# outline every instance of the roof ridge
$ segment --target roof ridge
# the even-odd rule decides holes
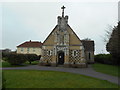
[[[44,44],[38,41],[27,41],[17,46],[18,47],[42,47],[42,44]]]

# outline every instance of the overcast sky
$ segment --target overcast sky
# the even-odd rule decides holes
[[[118,3],[116,2],[25,2],[7,2],[0,4],[0,5],[0,11],[3,10],[0,13],[0,18],[2,18],[2,22],[1,21],[0,24],[2,23],[2,46],[3,49],[8,48],[15,50],[17,45],[18,45],[26,41],[32,40],[33,41],[39,41],[43,42],[47,37],[49,34],[53,29],[57,23],[57,16],[61,16],[61,11],[62,13],[61,7],[64,5],[66,7],[65,11],[65,15],[67,15],[69,16],[68,23],[71,27],[76,33],[80,39],[89,38],[95,41],[95,54],[102,53],[107,53],[105,47],[104,39],[106,32],[104,31],[109,29],[109,26],[116,26],[118,21]]]

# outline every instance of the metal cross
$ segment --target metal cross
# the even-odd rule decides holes
[[[66,7],[63,6],[63,7],[60,8],[63,9],[63,12]]]
[[[60,8],[63,9],[62,13],[62,17],[64,17],[64,9],[67,8],[63,6],[63,7]]]

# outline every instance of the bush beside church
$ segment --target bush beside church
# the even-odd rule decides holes
[[[32,61],[39,60],[40,58],[40,56],[38,56],[35,54],[24,54],[10,53],[2,53],[2,58],[3,58],[9,63],[12,65],[20,65],[26,62],[26,61],[30,62],[30,65]]]

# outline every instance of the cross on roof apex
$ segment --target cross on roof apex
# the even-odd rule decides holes
[[[64,17],[64,9],[67,8],[63,6],[63,7],[60,8],[63,10],[62,13],[62,17]]]
[[[60,8],[64,10],[65,8],[67,8],[63,6],[63,7]]]

